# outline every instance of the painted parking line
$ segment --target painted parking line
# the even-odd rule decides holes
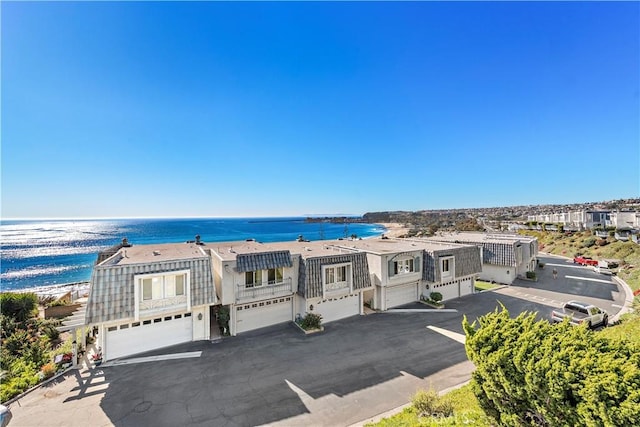
[[[437,309],[433,308],[435,309],[389,309],[385,312],[390,313],[394,312],[397,313],[405,313],[426,312],[440,312],[444,313],[449,312],[449,313],[453,312],[457,312],[457,310],[455,309]]]
[[[584,277],[570,276],[565,276],[565,278],[570,279],[578,280],[582,280],[609,284],[613,283],[609,280],[607,280],[588,278]]]
[[[556,264],[558,263],[547,263],[546,266],[554,266],[566,268],[571,268],[582,269],[586,267],[579,265],[578,265]]]
[[[131,364],[150,362],[156,361],[169,360],[191,358],[200,358],[202,351],[196,351],[192,352],[177,353],[162,355],[143,357],[127,359],[123,360],[117,360],[106,362],[101,365],[102,367],[117,366]]]
[[[465,344],[465,339],[466,339],[465,335],[444,329],[429,325],[426,328],[443,335],[456,341],[462,344]]]

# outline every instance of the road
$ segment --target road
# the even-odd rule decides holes
[[[500,301],[514,316],[523,311],[536,311],[541,319],[547,319],[551,310],[569,299],[581,299],[595,304],[615,315],[624,303],[624,295],[608,277],[599,275],[585,267],[577,267],[561,258],[542,257],[546,265],[536,282],[518,280],[514,285],[446,302],[446,307],[457,311],[387,312],[355,317],[327,324],[323,333],[305,336],[292,325],[281,325],[225,339],[221,343],[198,342],[185,344],[149,354],[196,352],[200,357],[139,363],[75,371],[47,386],[32,392],[11,406],[13,414],[12,426],[84,426],[88,425],[143,426],[247,426],[252,425],[295,426],[299,425],[336,426],[353,424],[407,403],[419,388],[446,389],[469,379],[473,366],[467,359],[461,339],[463,314],[471,320],[496,308]],[[553,279],[551,272],[554,267],[559,271],[558,279]],[[415,302],[410,308],[425,309],[424,305]]]

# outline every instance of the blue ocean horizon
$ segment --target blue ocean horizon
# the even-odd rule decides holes
[[[324,240],[348,237],[354,234],[362,238],[373,237],[386,232],[385,226],[378,224],[314,222],[307,222],[305,217],[257,217],[253,218],[141,218],[119,219],[76,219],[4,220],[0,221],[0,290],[5,291],[62,285],[89,281],[98,252],[119,243],[126,237],[131,244],[176,243],[192,240],[199,234],[203,242],[238,241],[252,239],[262,242],[294,241],[301,235],[309,241]]]

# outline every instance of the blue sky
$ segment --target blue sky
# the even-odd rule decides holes
[[[370,211],[436,209],[598,201],[640,196],[640,5],[636,2],[506,2],[484,3],[446,2],[365,2],[265,3],[173,2],[25,3],[2,2],[2,217],[275,216],[342,213],[359,214]]]

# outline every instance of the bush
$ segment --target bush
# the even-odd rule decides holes
[[[512,320],[505,308],[483,316],[471,325],[465,317],[463,325],[466,335],[465,349],[468,357],[476,366],[473,376],[473,388],[481,407],[501,425],[603,425],[618,426],[637,425],[640,418],[640,396],[637,388],[640,383],[640,348],[631,341],[609,339],[584,327],[573,327],[566,321],[558,325],[552,325],[547,320],[536,320],[536,313],[523,313]]]
[[[532,271],[527,271],[526,274],[526,278],[535,280],[536,278],[536,273]]]
[[[38,383],[40,379],[39,374],[33,365],[21,359],[17,359],[12,362],[8,371],[7,376],[0,384],[0,401],[4,402],[14,397],[30,388]]]
[[[47,379],[51,377],[56,374],[57,369],[57,365],[52,362],[50,362],[42,366],[41,371],[42,374],[44,379]]]
[[[412,403],[413,407],[420,416],[447,417],[453,415],[453,407],[452,402],[447,399],[438,395],[438,393],[434,390],[424,391],[426,390],[420,390],[413,396]]]
[[[598,239],[596,242],[597,245],[600,246],[606,246],[609,242],[605,239]]]
[[[435,302],[437,303],[441,301],[442,301],[443,297],[441,293],[437,292],[431,292],[430,295],[430,299]]]
[[[1,313],[12,318],[17,322],[23,322],[35,315],[35,311],[38,305],[38,299],[35,293],[17,293],[8,292],[0,294],[0,309]]]
[[[304,330],[320,329],[321,327],[322,316],[320,314],[312,313],[307,313],[303,319],[301,320],[300,325]]]
[[[589,237],[583,241],[582,246],[586,248],[591,247],[596,244],[596,238],[594,237]]]

